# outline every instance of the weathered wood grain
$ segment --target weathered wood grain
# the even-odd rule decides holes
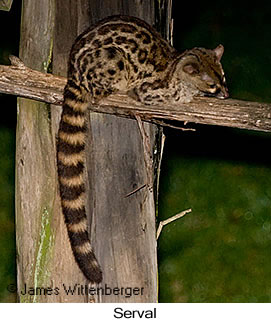
[[[53,215],[56,210],[56,178],[55,157],[53,147],[55,138],[52,136],[47,104],[31,100],[19,99],[18,103],[16,145],[16,181],[15,185],[16,195],[16,233],[18,301],[23,302],[45,302],[48,298],[44,289],[33,293],[24,293],[25,287],[35,289],[54,285],[51,265],[56,241],[54,228],[52,224]],[[53,1],[23,1],[22,10],[22,21],[20,47],[20,56],[29,67],[46,73],[51,57],[51,45],[53,34],[54,16],[49,3]]]
[[[0,92],[2,93],[9,94],[44,102],[54,104],[61,104],[63,100],[63,93],[64,87],[66,83],[66,78],[35,70],[25,66],[23,62],[18,58],[14,56],[10,56],[10,60],[12,64],[11,66],[0,65]]]
[[[266,103],[244,101],[230,99],[224,100],[220,100],[213,98],[197,98],[193,102],[186,104],[155,106],[146,106],[132,100],[125,95],[118,94],[112,95],[101,101],[99,105],[89,107],[91,111],[115,115],[130,118],[134,118],[134,114],[139,114],[143,121],[155,122],[160,120],[192,122],[196,123],[231,127],[243,129],[264,131],[271,132],[271,105]],[[4,66],[0,66],[0,92],[12,94],[46,102],[48,103],[61,104],[63,99],[63,90],[66,80],[65,78],[39,72],[31,69],[25,66],[20,62],[13,58],[12,62],[18,65]]]
[[[144,291],[138,295],[134,293],[129,298],[119,294],[102,295],[95,301],[104,302],[156,302],[158,293],[157,282],[157,276],[158,272],[155,233],[156,232],[154,195],[151,191],[144,189],[126,198],[124,197],[135,188],[147,182],[148,178],[147,169],[144,163],[144,153],[141,136],[136,121],[117,117],[113,115],[90,112],[89,117],[90,128],[88,144],[87,162],[88,182],[90,187],[89,192],[89,214],[92,214],[91,229],[91,238],[96,252],[104,272],[104,281],[101,286],[125,288],[138,288]],[[91,10],[89,10],[92,23],[109,15],[116,14],[128,14],[140,17],[153,25],[154,19],[154,1],[120,0],[113,1],[109,0],[101,1],[91,1]],[[144,125],[150,140],[153,152],[156,142],[157,127],[150,124]],[[83,23],[79,22],[80,30]],[[153,169],[152,178],[155,171]]]
[[[65,75],[69,51],[76,35],[95,21],[89,17],[94,14],[95,19],[118,13],[138,15],[151,23],[154,21],[154,2],[122,1],[104,1],[101,9],[101,1],[82,0],[74,2],[47,0],[33,2],[25,0],[23,6],[20,52],[20,56],[29,68],[16,58],[11,57],[12,66],[0,66],[0,91],[33,100],[19,99],[18,110],[16,161],[16,217],[18,260],[18,291],[23,290],[25,285],[38,290],[34,295],[19,295],[20,302],[83,302],[94,301],[87,293],[88,284],[73,259],[60,207],[55,160],[55,142],[61,109],[57,104],[61,104],[63,99],[62,95],[66,78],[46,73],[49,69],[58,75]],[[154,163],[152,175],[147,173],[151,170],[144,163],[144,152],[141,135],[136,121],[117,117],[114,115],[91,112],[89,116],[89,128],[86,158],[87,164],[88,201],[87,206],[92,243],[103,269],[105,279],[100,287],[119,288],[121,292],[95,296],[96,302],[157,302],[157,265],[154,191],[150,189],[143,189],[127,197],[127,193],[151,178],[157,169]],[[158,134],[157,127],[147,122],[144,127],[152,151],[156,150]],[[136,288],[137,292],[126,297],[125,288]],[[64,286],[75,291],[67,295]],[[159,156],[153,156],[159,165]],[[51,288],[51,292],[46,293],[46,287]]]

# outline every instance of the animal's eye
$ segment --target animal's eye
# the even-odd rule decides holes
[[[216,88],[216,84],[215,83],[211,83],[207,85],[210,86],[208,87],[212,89]]]

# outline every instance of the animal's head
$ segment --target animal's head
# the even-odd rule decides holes
[[[220,45],[213,50],[201,48],[194,48],[185,52],[181,55],[178,63],[176,67],[176,70],[180,78],[190,86],[199,92],[198,94],[203,96],[211,96],[216,97],[221,99],[225,99],[229,97],[228,89],[227,88],[224,73],[222,66],[220,62],[224,51],[224,46]]]

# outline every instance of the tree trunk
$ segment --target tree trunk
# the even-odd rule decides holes
[[[108,115],[90,112],[89,117],[89,129],[87,151],[88,212],[92,243],[104,273],[104,279],[101,285],[106,295],[95,295],[94,300],[100,302],[157,302],[157,265],[155,231],[155,206],[153,184],[160,158],[159,147],[161,136],[156,126],[135,121]],[[16,215],[18,262],[18,285],[19,301],[24,302],[82,302],[93,301],[86,291],[86,281],[73,259],[60,207],[57,184],[55,157],[55,141],[61,109],[51,109],[48,105],[24,99],[18,99],[18,115],[16,161]],[[69,50],[76,36],[91,24],[108,15],[117,14],[129,14],[140,17],[153,25],[155,15],[153,1],[146,1],[139,4],[137,0],[123,1],[86,1],[47,0],[35,1],[23,0],[20,56],[27,66],[46,72],[51,68],[54,74],[65,76]],[[147,138],[153,163],[144,144]],[[126,197],[128,193],[142,186],[145,187]]]

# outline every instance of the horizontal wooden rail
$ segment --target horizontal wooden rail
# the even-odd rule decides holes
[[[198,123],[202,124],[224,126],[243,129],[263,131],[271,132],[271,104],[228,99],[224,100],[200,97],[195,99],[189,103],[181,103],[173,105],[147,106],[133,100],[124,94],[114,94],[99,102],[99,105],[94,105],[90,106],[90,110],[124,117],[133,118],[137,115],[145,121],[164,124],[169,121],[177,121]],[[10,58],[12,65],[8,66],[0,65],[0,92],[28,98],[58,105],[61,105],[63,100],[63,90],[66,82],[66,78],[36,71],[26,67],[22,61],[16,57],[12,56]]]

